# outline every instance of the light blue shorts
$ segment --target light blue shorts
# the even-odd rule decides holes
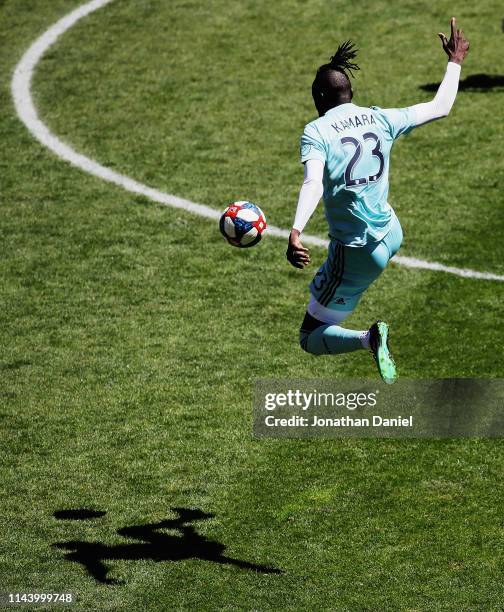
[[[394,256],[400,248],[403,237],[402,229],[397,216],[393,214],[390,231],[380,242],[372,242],[362,247],[349,247],[336,240],[331,240],[326,261],[321,266],[310,285],[310,292],[319,304],[331,310],[344,311],[351,311],[355,308],[363,293],[380,275],[385,268],[390,258]]]

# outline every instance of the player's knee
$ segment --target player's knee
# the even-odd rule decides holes
[[[313,355],[318,356],[328,351],[321,349],[320,343],[312,338],[312,332],[307,332],[301,329],[299,342],[302,349],[306,352]]]
[[[307,312],[306,313],[300,328],[299,342],[302,349],[306,352],[315,355],[319,355],[322,353],[316,349],[317,342],[309,341],[312,335],[323,323],[313,317]]]
[[[301,329],[300,331],[299,340],[300,347],[306,352],[310,353],[311,352],[308,347],[308,339],[310,334]]]

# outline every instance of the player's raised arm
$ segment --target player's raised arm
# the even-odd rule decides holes
[[[418,104],[411,107],[415,114],[416,119],[415,124],[418,126],[443,117],[448,115],[454,103],[457,94],[461,68],[461,66],[469,50],[469,42],[464,36],[462,30],[456,28],[456,20],[453,16],[451,20],[451,33],[449,41],[444,33],[437,34],[441,40],[444,50],[448,56],[449,60],[444,78],[440,85],[435,97],[431,102]]]

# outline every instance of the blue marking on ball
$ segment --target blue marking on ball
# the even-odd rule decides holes
[[[238,217],[235,217],[233,220],[235,228],[237,238],[241,238],[242,236],[253,228],[253,224],[250,222],[245,220]]]

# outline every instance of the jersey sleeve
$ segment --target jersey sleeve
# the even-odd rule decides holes
[[[371,107],[379,113],[380,117],[385,125],[384,126],[393,140],[397,139],[400,135],[409,133],[416,125],[416,116],[413,108],[409,107],[393,109],[381,109],[377,107]]]
[[[312,124],[307,124],[300,141],[300,160],[303,165],[306,161],[314,159],[319,160],[325,163],[326,159],[326,150],[321,136],[316,127]]]

